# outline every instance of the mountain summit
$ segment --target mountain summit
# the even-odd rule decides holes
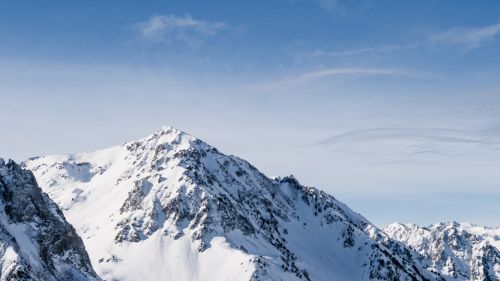
[[[34,172],[41,186],[60,207],[82,237],[98,275],[107,280],[357,280],[445,280],[440,276],[427,270],[428,264],[419,259],[420,255],[392,239],[364,218],[331,196],[315,188],[302,185],[292,176],[270,179],[246,161],[234,156],[226,155],[201,140],[171,127],[164,127],[148,137],[111,148],[89,153],[58,155],[31,159],[24,164]]]

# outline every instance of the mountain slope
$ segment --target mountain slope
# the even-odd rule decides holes
[[[484,280],[488,281],[492,280],[500,280],[500,229],[487,228],[454,222],[452,223],[443,223],[434,225],[427,227],[421,227],[411,224],[392,224],[383,229],[385,232],[394,239],[399,240],[418,252],[427,259],[432,261],[431,268],[447,276],[461,280],[469,280],[474,281]]]
[[[424,269],[429,266],[425,261],[413,262],[419,258],[418,253],[408,250],[403,244],[393,240],[365,219],[334,198],[314,188],[301,185],[292,177],[269,179],[247,162],[234,156],[225,155],[202,141],[170,127],[165,127],[144,139],[96,152],[42,157],[29,160],[24,164],[34,172],[42,187],[61,208],[83,238],[97,272],[106,280],[175,280],[437,280],[444,279]]]
[[[22,169],[15,163],[10,160],[7,164],[0,157],[0,280],[48,280],[99,280],[92,268],[89,258],[84,248],[82,241],[78,236],[72,226],[67,223],[61,212],[57,207],[37,185],[32,173]]]

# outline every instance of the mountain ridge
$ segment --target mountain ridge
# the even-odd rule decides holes
[[[382,230],[394,239],[403,243],[420,254],[427,259],[431,261],[430,269],[435,270],[446,276],[449,276],[458,280],[500,280],[500,228],[496,228],[482,227],[466,223],[450,222],[445,223],[440,223],[424,227],[413,224],[402,224],[396,223],[387,226]]]
[[[332,196],[318,189],[302,185],[292,176],[272,178],[267,177],[246,161],[235,156],[226,155],[204,142],[172,127],[163,127],[146,138],[90,153],[69,154],[33,158],[25,162],[25,166],[33,170],[43,189],[61,208],[83,238],[97,272],[104,278],[124,280],[135,280],[146,274],[152,280],[294,280],[422,280],[445,280],[439,273],[429,270],[430,262],[402,242],[397,241]],[[138,260],[135,256],[144,256],[144,260]]]

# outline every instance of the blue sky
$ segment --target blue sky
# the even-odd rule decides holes
[[[467,221],[479,224],[500,225],[495,205],[500,197],[500,51],[500,1],[387,1],[357,0],[177,1],[0,1],[0,115],[1,121],[0,156],[21,161],[33,155],[94,150],[142,137],[165,124],[175,126],[207,141],[224,151],[247,159],[269,175],[295,174],[304,184],[313,185],[330,192],[379,225],[396,221],[428,224],[443,220]]]

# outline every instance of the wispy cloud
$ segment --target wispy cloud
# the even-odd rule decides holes
[[[471,143],[483,145],[500,145],[500,128],[494,128],[474,131],[443,128],[373,128],[369,129],[359,130],[345,133],[334,136],[322,142],[322,144],[335,143],[349,141],[364,141],[387,140],[415,139],[454,143]]]
[[[138,23],[133,25],[133,29],[137,32],[140,39],[147,41],[161,43],[183,42],[192,45],[197,45],[203,42],[203,39],[213,36],[227,28],[227,24],[219,21],[208,21],[195,19],[189,15],[179,16],[170,14],[168,15],[155,15],[145,22]]]
[[[339,9],[341,9],[339,4],[339,0],[317,0],[317,1],[321,8],[322,8],[330,12],[339,11]]]
[[[480,151],[487,153],[497,153],[500,146],[500,127],[493,127],[479,130],[468,130],[444,128],[374,128],[351,131],[335,135],[318,143],[318,145],[332,147],[338,152],[355,155],[368,155],[374,164],[403,163],[421,164],[428,163],[437,164],[444,159],[460,157],[464,154],[471,153],[476,154]]]
[[[415,77],[417,76],[409,72],[403,70],[382,68],[327,68],[304,73],[298,76],[298,80],[304,81],[321,78],[343,75],[354,76],[400,76]]]
[[[287,2],[296,3],[310,3],[316,5],[325,11],[331,13],[343,15],[347,15],[365,10],[372,6],[374,2],[373,0],[286,0]]]
[[[311,84],[318,85],[325,82],[333,82],[337,79],[360,79],[372,77],[387,77],[413,79],[434,79],[438,78],[434,74],[430,73],[417,72],[410,70],[391,68],[363,67],[333,67],[329,68],[321,68],[298,71],[294,71],[293,73],[289,73],[285,76],[254,84],[247,86],[252,91],[259,91],[272,89],[275,92],[289,93],[290,88],[297,92],[298,87]],[[302,91],[308,91],[303,89],[302,89]]]
[[[371,0],[351,0],[347,1],[341,0],[312,0],[315,2],[325,11],[340,14],[349,14],[355,12],[363,11],[371,6],[373,1]]]
[[[311,57],[337,57],[352,56],[368,54],[379,53],[386,53],[398,51],[415,47],[415,44],[410,44],[402,45],[396,44],[394,45],[388,45],[376,47],[366,47],[349,49],[333,50],[320,50],[322,49],[312,51],[310,54]]]
[[[435,44],[450,45],[458,45],[466,47],[468,49],[473,49],[479,47],[485,43],[494,39],[500,34],[500,22],[495,24],[478,27],[461,27],[453,28],[447,31],[442,32],[431,35],[430,38],[431,43]]]

